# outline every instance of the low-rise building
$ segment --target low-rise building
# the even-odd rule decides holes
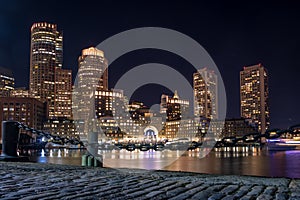
[[[225,137],[230,137],[232,136],[241,137],[247,134],[251,133],[255,133],[258,131],[256,127],[251,122],[251,120],[242,118],[239,118],[235,119],[226,119],[225,121],[224,128],[222,132],[222,136]]]
[[[74,120],[72,120],[65,118],[59,118],[55,119],[49,119],[43,123],[43,131],[61,136],[72,138],[79,138],[78,131],[77,133],[75,125],[73,121]]]
[[[38,100],[34,98],[26,97],[0,97],[0,122],[10,120],[17,121],[36,129],[41,130],[42,128],[43,121],[45,120],[46,114],[45,104]],[[0,123],[0,131],[2,131],[2,123]],[[2,138],[2,132],[0,132],[0,138]]]

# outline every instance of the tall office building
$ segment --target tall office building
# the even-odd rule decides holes
[[[57,119],[58,117],[62,118],[66,118],[70,119],[72,116],[72,71],[70,70],[62,69],[58,68],[56,69],[55,70],[55,88],[54,115]]]
[[[55,47],[56,53],[56,67],[61,69],[63,64],[63,35],[62,30],[61,32],[57,32]]]
[[[244,69],[240,73],[240,89],[241,111],[241,117],[246,118],[252,119],[257,126],[258,130],[264,133],[267,128],[268,128],[270,123],[268,98],[269,94],[268,87],[268,80],[267,71],[263,65],[259,64],[255,65],[242,68]]]
[[[14,90],[14,79],[12,71],[8,69],[0,67],[0,97],[6,97],[10,95],[10,92]]]
[[[103,91],[105,90],[97,90],[95,93],[95,104],[96,114],[97,118],[105,117],[109,116],[112,117],[116,111],[116,108],[119,108],[123,106],[122,110],[125,110],[123,101],[122,101],[124,97],[123,94],[123,90],[109,90]]]
[[[150,118],[154,117],[154,113],[153,110],[152,110],[146,106],[141,102],[133,101],[135,102],[132,102],[128,105],[130,116],[134,123],[139,126],[146,126],[150,124],[152,119]]]
[[[34,23],[31,28],[31,41],[30,64],[30,82],[29,89],[31,94],[36,98],[43,102],[47,102],[48,117],[55,117],[55,71],[56,68],[60,69],[62,67],[63,57],[63,50],[62,48],[63,38],[61,33],[57,31],[57,25],[44,22],[42,23]]]
[[[160,109],[160,113],[166,113],[166,120],[168,121],[181,120],[183,116],[187,117],[188,113],[189,106],[189,102],[188,100],[180,99],[178,94],[176,90],[175,89],[174,95],[173,97],[163,94],[162,94],[161,98]]]
[[[78,87],[81,88],[91,89],[108,90],[108,71],[107,69],[108,63],[105,57],[104,56],[104,52],[94,47],[90,47],[90,48],[82,50],[82,54],[79,58],[78,61],[79,65],[78,74]]]
[[[115,90],[97,90],[95,93],[95,103],[96,115],[98,122],[106,136],[110,138],[119,139],[127,136],[132,137],[137,135],[138,131],[136,127],[134,126],[134,122],[130,119],[130,115],[127,108],[127,98],[123,94],[123,90],[119,90],[113,89]]]
[[[206,68],[204,68],[199,70],[195,73],[193,75],[194,100],[194,114],[197,118],[198,117],[206,118],[210,120],[214,119],[218,119],[218,78],[216,74],[212,71]]]
[[[78,61],[78,70],[77,77],[76,81],[74,85],[73,96],[73,105],[72,107],[75,112],[73,112],[73,117],[77,124],[82,124],[76,128],[80,133],[85,135],[89,132],[94,130],[90,130],[92,126],[88,124],[93,121],[100,116],[103,111],[99,112],[96,107],[96,104],[102,103],[103,106],[107,105],[104,96],[101,100],[95,95],[102,91],[108,91],[108,75],[107,70],[108,62],[104,56],[104,52],[94,47],[90,47],[82,50],[82,55],[79,56]]]
[[[166,120],[164,129],[164,133],[163,137],[168,138],[173,138],[180,137],[184,136],[182,134],[185,129],[184,129],[182,125],[187,122],[186,115],[187,117],[189,105],[189,101],[187,100],[180,99],[178,94],[175,90],[173,97],[167,96],[169,95],[164,95],[164,94],[161,96],[160,113],[166,113]]]

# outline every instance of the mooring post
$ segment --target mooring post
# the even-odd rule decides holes
[[[3,121],[2,124],[2,151],[1,156],[8,157],[18,157],[17,151],[19,138],[19,129],[18,125],[16,121]]]
[[[18,147],[19,138],[20,134],[19,131],[18,122],[14,121],[2,121],[2,152],[0,158],[0,160],[9,161],[28,161],[28,157],[19,157],[17,153]]]
[[[94,158],[94,167],[99,167],[103,168],[103,156],[102,155],[98,155],[98,156]]]
[[[83,155],[82,158],[81,166],[87,166],[87,161],[88,155]]]

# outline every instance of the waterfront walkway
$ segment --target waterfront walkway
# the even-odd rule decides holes
[[[230,176],[208,175],[192,173],[157,171],[135,170],[130,169],[118,170],[106,168],[92,168],[73,166],[47,164],[29,163],[20,163],[0,162],[0,199],[104,199],[206,199],[242,199],[300,199],[300,180],[289,179],[285,178],[263,178],[247,176]]]

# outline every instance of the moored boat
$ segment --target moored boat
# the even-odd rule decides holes
[[[300,149],[300,142],[299,140],[291,139],[269,139],[271,140],[267,140],[267,149],[270,151],[280,151],[293,150]]]

